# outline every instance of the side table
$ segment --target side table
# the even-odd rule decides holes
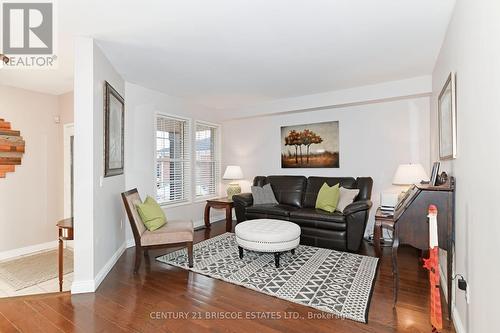
[[[70,218],[59,221],[56,225],[58,229],[58,240],[59,244],[58,251],[59,273],[59,289],[62,293],[63,281],[63,242],[69,240],[73,240],[74,238],[73,218]]]
[[[208,199],[205,208],[204,217],[204,221],[206,228],[210,228],[210,209],[212,208],[221,209],[225,209],[226,217],[226,231],[231,233],[232,225],[232,209],[234,205],[232,200],[225,197],[221,197],[223,198]]]
[[[375,251],[377,257],[380,258],[382,254],[380,242],[383,233],[381,229],[385,228],[393,232],[392,255],[392,263],[393,285],[394,294],[393,297],[393,307],[395,307],[397,302],[399,287],[399,279],[397,259],[397,253],[399,245],[399,240],[395,226],[394,216],[390,214],[384,213],[379,207],[376,212],[375,217],[375,223],[374,230],[373,243]]]

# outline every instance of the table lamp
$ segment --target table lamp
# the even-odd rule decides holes
[[[394,176],[393,181],[392,180],[393,185],[401,185],[408,186],[414,184],[419,183],[423,180],[428,180],[428,177],[422,165],[420,164],[402,164],[398,166],[398,167]]]
[[[241,189],[240,185],[236,182],[234,180],[236,180],[243,179],[243,175],[242,170],[239,166],[229,165],[226,169],[223,176],[223,179],[228,180],[233,180],[229,185],[227,189],[227,197],[231,200],[234,194],[235,195],[241,193]]]
[[[398,197],[398,201],[401,200],[404,195],[411,185],[419,183],[423,180],[427,180],[429,179],[422,165],[420,164],[402,164],[398,166],[398,167],[394,176],[393,181],[392,180],[393,185],[399,185],[408,187],[403,191],[402,191]]]

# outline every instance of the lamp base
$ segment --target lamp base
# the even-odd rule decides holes
[[[237,194],[241,193],[241,188],[239,184],[237,183],[230,183],[227,189],[227,198],[230,200],[232,200],[232,197]]]

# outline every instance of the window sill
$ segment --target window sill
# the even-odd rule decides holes
[[[221,196],[219,195],[211,195],[209,196],[199,197],[193,200],[195,201],[192,202],[197,203],[203,203],[207,201],[213,199],[218,198]]]
[[[193,204],[192,200],[188,201],[176,203],[169,204],[167,203],[160,204],[161,209],[174,208],[189,205]]]

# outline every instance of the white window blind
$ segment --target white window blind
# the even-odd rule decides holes
[[[195,168],[195,180],[196,196],[197,198],[217,195],[218,193],[220,170],[220,166],[218,147],[218,127],[216,126],[196,122],[195,149],[195,157],[196,161]]]
[[[187,120],[161,115],[157,115],[156,122],[156,171],[157,201],[161,204],[172,204],[185,202],[189,201],[190,175],[189,131],[189,124]]]

